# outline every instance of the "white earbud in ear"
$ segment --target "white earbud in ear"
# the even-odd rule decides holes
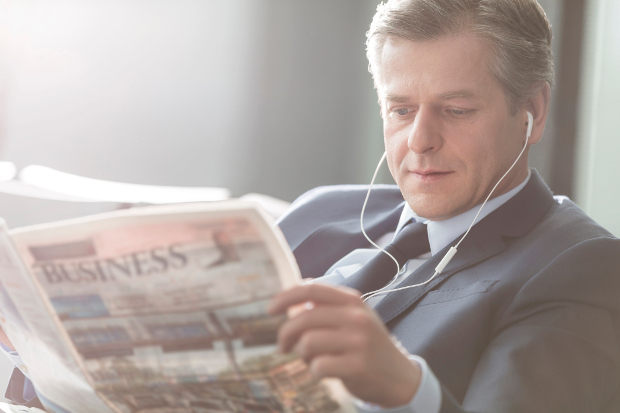
[[[527,115],[528,121],[526,137],[529,139],[531,135],[533,126],[533,115],[528,111],[527,110]]]

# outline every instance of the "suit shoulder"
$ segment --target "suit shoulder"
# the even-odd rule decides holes
[[[576,204],[566,197],[562,196],[555,196],[553,204],[548,213],[543,226],[545,230],[553,233],[575,243],[579,243],[586,240],[600,238],[616,239],[616,237],[589,216]]]
[[[295,244],[295,240],[301,239],[313,231],[322,226],[355,219],[359,220],[362,208],[368,189],[368,185],[337,185],[318,187],[306,192],[293,202],[290,208],[277,222],[290,244]],[[392,210],[405,202],[401,193],[396,185],[373,185],[366,209],[367,216],[371,218],[374,214]]]
[[[291,205],[291,209],[299,208],[310,204],[314,207],[319,207],[324,204],[328,204],[334,207],[333,202],[342,203],[340,202],[362,203],[366,196],[369,186],[367,185],[331,185],[329,186],[320,186],[312,189],[306,192],[296,199]],[[399,189],[396,185],[373,185],[369,201],[374,203],[378,200],[383,202],[392,203],[398,203],[403,201],[402,195]]]

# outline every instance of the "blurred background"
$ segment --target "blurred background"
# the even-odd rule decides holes
[[[236,197],[253,191],[289,201],[314,186],[344,183],[368,183],[383,150],[381,121],[365,55],[365,34],[379,0],[113,0],[0,0],[0,85],[3,141],[0,160],[14,162],[19,170],[34,163],[78,175],[105,180],[154,185],[225,187]],[[553,25],[557,78],[550,118],[543,140],[531,152],[531,164],[538,169],[556,194],[568,195],[604,226],[620,236],[620,183],[620,134],[616,119],[620,104],[620,0],[539,0]],[[0,213],[14,226],[94,212],[106,207],[50,201],[42,205],[13,195],[0,196]],[[392,182],[385,166],[380,180]]]

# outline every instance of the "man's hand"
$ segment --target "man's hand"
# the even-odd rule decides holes
[[[280,328],[278,338],[279,351],[286,352],[293,350],[306,361],[313,375],[319,378],[332,377],[341,379],[349,391],[359,399],[385,407],[395,407],[408,403],[415,393],[419,385],[421,374],[419,367],[408,359],[394,344],[388,331],[372,309],[365,305],[357,291],[343,287],[337,288],[316,284],[306,284],[294,287],[279,294],[272,301],[269,309],[270,313],[281,313],[300,305],[305,305],[306,310],[297,312],[293,316],[289,310],[289,318]]]

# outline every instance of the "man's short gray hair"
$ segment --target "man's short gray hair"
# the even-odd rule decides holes
[[[546,81],[552,87],[554,80],[554,67],[551,49],[552,32],[550,24],[543,10],[536,0],[389,0],[378,7],[367,35],[367,55],[370,63],[369,70],[373,73],[373,64],[379,56],[386,39],[391,36],[413,41],[431,40],[464,32],[471,33],[489,44],[492,49],[491,73],[496,77],[504,89],[512,114],[538,92],[537,86]]]

